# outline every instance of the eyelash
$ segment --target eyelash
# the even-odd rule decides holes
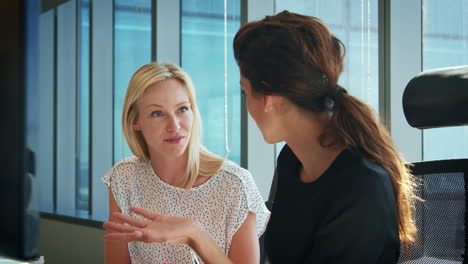
[[[241,87],[240,91],[241,89],[241,95],[247,96],[246,95],[246,93],[245,92]]]
[[[153,111],[152,113],[151,111],[151,116],[154,117],[160,117],[162,116],[162,112],[160,111]],[[188,111],[190,109],[186,106],[184,106],[178,109],[179,114],[180,113],[184,113]],[[183,111],[180,110],[184,109],[183,110]]]
[[[180,110],[184,109],[185,110],[181,113],[183,113],[189,110],[190,109],[186,106],[182,106],[184,107],[179,108],[179,113],[180,111]]]
[[[163,114],[159,111],[153,111],[155,112],[151,112],[151,117],[159,117]]]

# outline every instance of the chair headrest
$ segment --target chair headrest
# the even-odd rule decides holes
[[[443,68],[422,72],[411,80],[406,87],[403,96],[403,108],[406,119],[410,126],[421,129],[429,128],[468,125],[468,66],[456,66],[458,67]]]

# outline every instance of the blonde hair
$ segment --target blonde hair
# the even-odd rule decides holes
[[[186,169],[184,186],[187,190],[191,189],[198,176],[205,177],[210,177],[219,172],[224,159],[208,151],[201,143],[201,133],[202,129],[201,118],[196,102],[196,95],[193,83],[190,77],[179,67],[173,64],[167,63],[150,63],[143,66],[136,71],[129,82],[125,97],[122,114],[122,128],[126,139],[132,153],[141,160],[150,160],[150,156],[148,147],[141,132],[135,130],[133,125],[138,118],[138,102],[148,87],[160,81],[172,78],[181,82],[186,90],[193,116],[193,122],[189,141],[187,146],[188,160]]]

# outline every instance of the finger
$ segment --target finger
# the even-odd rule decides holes
[[[113,213],[112,216],[117,219],[124,222],[129,224],[140,228],[144,228],[148,223],[148,221],[147,221],[133,217],[120,213]]]
[[[153,220],[159,215],[153,212],[142,208],[136,207],[131,207],[130,210],[132,212],[142,216],[148,219]]]
[[[119,232],[122,232],[131,233],[138,229],[134,226],[126,225],[114,222],[108,222],[110,221],[103,223],[103,227],[107,230]]]
[[[104,235],[104,239],[107,240],[111,240],[130,241],[141,241],[143,234],[140,230],[138,230],[131,233],[109,233]]]
[[[116,228],[115,228],[111,222],[104,222],[102,226],[102,227],[108,231],[117,232],[121,232]]]

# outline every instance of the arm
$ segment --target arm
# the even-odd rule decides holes
[[[214,263],[231,264],[233,263],[219,248],[212,239],[210,235],[200,227],[196,224],[194,230],[189,237],[187,245],[189,245],[197,254],[201,258],[204,263],[209,264]]]
[[[259,245],[256,229],[256,219],[255,214],[249,213],[246,219],[237,232],[233,236],[230,249],[228,254],[228,258],[221,252],[209,235],[205,232],[195,232],[189,244],[196,252],[205,263],[243,263],[250,264],[259,263],[260,258]]]
[[[142,220],[119,213],[114,213],[113,216],[118,219],[130,225],[125,225],[111,221],[104,223],[104,228],[116,231],[115,233],[106,234],[105,239],[109,240],[128,241],[140,241],[148,243],[176,242],[186,244],[192,248],[201,258],[206,263],[232,263],[232,260],[242,263],[258,263],[259,255],[258,242],[255,231],[255,215],[250,214],[244,223],[233,237],[231,248],[228,258],[219,248],[208,233],[196,222],[188,218],[164,215],[159,215],[145,209],[132,207],[131,211],[141,215],[151,221]]]
[[[127,264],[131,263],[131,261],[128,249],[128,241],[120,241],[104,240],[104,247],[105,263],[114,264]],[[109,189],[109,221],[120,223],[123,223],[113,216],[113,213],[120,213],[121,211],[115,200],[113,195],[111,189]],[[108,230],[106,234],[109,234],[116,231]]]
[[[256,227],[256,215],[250,211],[247,217],[244,222],[239,229],[234,235],[232,239],[231,246],[228,255],[231,260],[235,263],[259,263],[260,259],[259,239],[258,239]]]

